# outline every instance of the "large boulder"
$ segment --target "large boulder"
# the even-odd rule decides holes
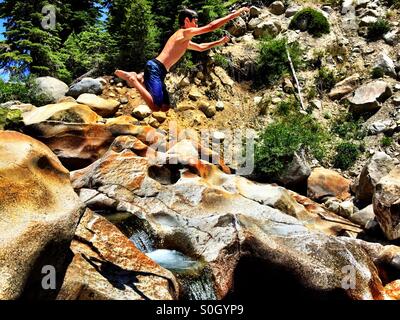
[[[229,33],[236,37],[238,37],[244,35],[246,32],[246,22],[240,17],[239,17],[235,19],[227,29]]]
[[[307,196],[314,200],[319,201],[326,197],[333,196],[344,201],[350,197],[350,187],[351,181],[343,177],[335,171],[327,169],[321,167],[319,168],[315,168],[308,179]]]
[[[116,100],[112,99],[105,99],[94,94],[85,93],[85,94],[80,95],[77,100],[78,103],[84,104],[88,106],[97,113],[101,116],[106,117],[113,116],[116,112],[117,111],[120,104],[120,102]]]
[[[275,15],[283,15],[281,14],[285,13],[285,6],[283,2],[281,1],[274,1],[269,7],[270,12]]]
[[[37,95],[45,96],[46,103],[56,103],[60,98],[64,97],[68,90],[68,85],[61,81],[55,78],[46,76],[48,77],[40,77],[34,80],[38,89]]]
[[[133,243],[119,231],[116,227],[103,217],[87,210],[80,221],[70,248],[74,254],[73,260],[69,265],[61,288],[56,299],[63,300],[166,300],[177,299],[179,295],[179,287],[172,273],[162,268],[135,247]]]
[[[49,273],[48,265],[55,269],[58,289],[66,266],[68,249],[84,207],[71,185],[68,172],[49,148],[40,142],[28,136],[12,131],[0,131],[0,191],[1,197],[0,210],[1,214],[0,227],[0,299],[16,299],[23,295],[30,298],[46,297],[50,298],[55,290],[44,290],[41,285],[43,277]]]
[[[349,94],[353,91],[360,78],[360,75],[356,73],[356,74],[353,75],[344,79],[336,84],[334,88],[330,91],[329,95],[329,99],[336,100],[340,99]]]
[[[400,173],[400,167],[396,167],[387,175],[381,179],[375,187],[375,191],[373,197],[373,203],[376,219],[381,227],[386,236],[390,240],[392,240],[400,238]]]
[[[383,52],[378,55],[374,68],[380,70],[385,74],[394,78],[398,77],[397,76],[395,65],[393,61],[386,53]]]
[[[102,119],[98,114],[91,110],[88,106],[72,102],[65,102],[63,103],[53,104],[44,106],[39,108],[36,108],[29,112],[25,112],[23,115],[23,120],[25,125],[30,125],[35,124],[46,121],[59,121],[69,123],[95,123]]]
[[[277,177],[277,181],[281,183],[287,187],[299,187],[306,184],[307,180],[311,173],[311,168],[305,152],[304,153],[304,149],[299,151],[295,153],[292,160],[289,164],[284,172]]]
[[[349,98],[350,106],[350,111],[356,114],[360,114],[368,112],[374,112],[380,109],[380,103],[383,102],[392,96],[392,91],[388,83],[384,81],[378,80],[361,86],[354,92],[353,96]]]
[[[260,38],[266,36],[270,36],[274,37],[278,35],[281,31],[281,27],[279,23],[275,21],[263,21],[254,28],[254,30],[253,34],[255,38]]]
[[[159,152],[156,162],[140,156],[121,146],[118,152],[111,150],[89,167],[72,173],[72,181],[76,190],[94,189],[117,202],[116,211],[129,213],[147,223],[146,231],[157,236],[154,240],[157,248],[175,250],[191,257],[198,257],[208,265],[215,281],[214,285],[217,298],[238,296],[257,297],[256,289],[263,288],[269,283],[269,287],[278,298],[301,298],[354,299],[385,299],[385,292],[376,267],[382,248],[370,248],[371,255],[364,248],[363,243],[335,236],[350,228],[356,231],[356,227],[349,221],[330,213],[312,202],[276,186],[254,183],[244,178],[223,173],[214,166],[203,163],[200,171],[192,171],[190,161],[177,166],[166,163],[168,157]],[[351,285],[343,280],[350,265],[354,268],[355,278]],[[158,182],[161,171],[169,171],[174,180]],[[173,154],[180,153],[177,148]]]
[[[87,77],[72,85],[67,93],[67,95],[77,98],[82,94],[87,93],[98,95],[101,94],[104,86],[104,80],[102,79],[97,79],[89,78]]]
[[[356,195],[357,199],[363,202],[371,203],[375,187],[380,180],[389,173],[395,166],[395,160],[383,152],[376,152],[368,161],[365,165],[360,174],[355,185]]]

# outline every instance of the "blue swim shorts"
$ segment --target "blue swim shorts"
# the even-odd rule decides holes
[[[144,71],[144,83],[146,88],[149,92],[153,98],[154,103],[157,107],[161,107],[164,105],[170,106],[170,99],[169,94],[164,83],[167,72],[166,68],[161,62],[156,59],[152,59],[147,62]]]

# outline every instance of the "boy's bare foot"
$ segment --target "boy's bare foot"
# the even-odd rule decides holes
[[[115,73],[115,75],[122,79],[126,81],[130,87],[136,87],[136,83],[140,80],[138,80],[138,75],[134,72],[128,72],[121,70],[116,70]]]

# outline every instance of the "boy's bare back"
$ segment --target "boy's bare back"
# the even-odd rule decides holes
[[[172,66],[182,57],[188,48],[190,43],[191,39],[185,38],[183,29],[179,29],[170,37],[161,53],[156,59],[163,63],[167,70],[169,71]]]

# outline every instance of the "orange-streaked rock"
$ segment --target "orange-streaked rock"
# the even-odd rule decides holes
[[[328,169],[322,168],[315,168],[308,179],[307,184],[308,182],[307,196],[314,200],[318,201],[325,197],[330,196],[336,197],[341,200],[346,200],[351,196],[350,189],[351,181],[343,177],[335,171]]]
[[[112,224],[104,218],[87,210],[80,222],[76,231],[71,247],[74,257],[68,268],[60,291],[57,298],[61,300],[140,300],[168,300],[177,299],[179,295],[179,287],[172,273],[158,265],[135,247],[133,243],[127,238]]]
[[[43,276],[40,272],[45,265],[51,265],[60,270],[58,275],[62,277],[62,270],[65,263],[69,245],[83,209],[83,204],[72,188],[69,178],[69,172],[46,145],[26,135],[11,131],[0,131],[0,261],[0,299],[14,299],[19,298],[25,289],[30,291],[23,293],[28,297],[47,297],[53,293],[48,290],[43,290],[40,283]]]

